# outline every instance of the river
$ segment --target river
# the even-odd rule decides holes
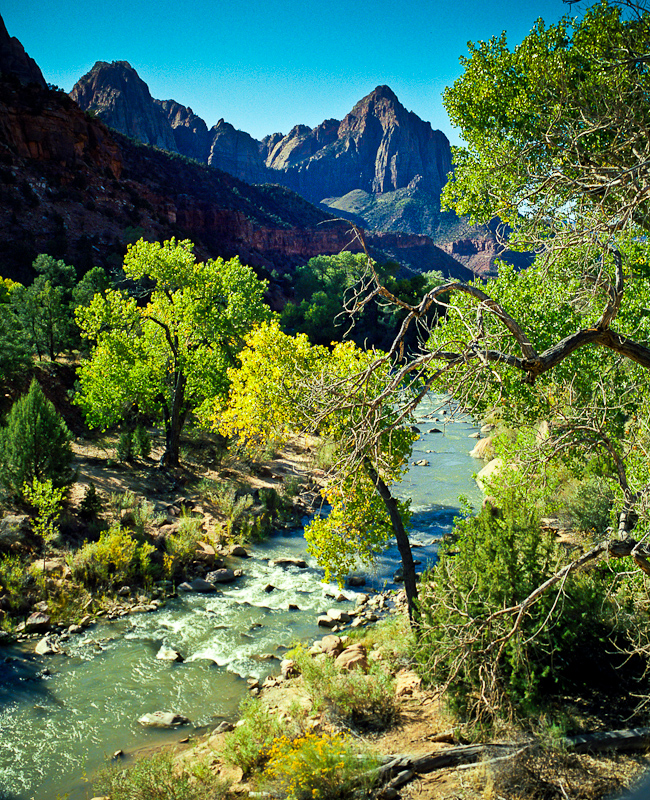
[[[129,755],[143,749],[169,743],[233,717],[248,688],[246,679],[276,673],[283,650],[296,641],[313,639],[324,633],[316,624],[316,616],[335,605],[345,610],[354,606],[356,590],[344,588],[348,603],[334,604],[339,587],[321,583],[322,573],[305,553],[302,530],[274,535],[255,548],[250,559],[232,559],[231,566],[244,568],[244,578],[212,595],[188,594],[171,601],[159,612],[130,615],[118,621],[98,623],[66,643],[66,656],[40,657],[17,645],[0,649],[0,800],[53,800],[58,796],[78,800],[92,796],[84,776],[93,774],[117,749]],[[422,433],[415,445],[411,461],[428,460],[430,466],[411,466],[400,488],[400,497],[412,497],[414,557],[424,565],[434,561],[438,540],[450,529],[459,510],[459,494],[476,503],[481,498],[471,476],[481,465],[467,454],[475,442],[468,435],[477,430],[470,419],[440,411],[441,398],[433,398],[419,407],[418,426]],[[368,589],[398,588],[392,579],[400,559],[395,546],[380,556],[376,570],[366,575]],[[188,717],[193,725],[169,731],[142,728],[136,721],[143,713],[169,709]],[[307,558],[309,569],[271,566],[269,560],[285,557]],[[156,655],[162,644],[182,653],[183,664],[157,660]]]

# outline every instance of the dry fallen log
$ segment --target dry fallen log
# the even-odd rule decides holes
[[[459,746],[419,756],[399,755],[386,756],[386,764],[379,768],[381,774],[386,775],[409,769],[418,774],[423,774],[447,767],[453,767],[481,760],[488,763],[517,755],[525,750],[534,746],[536,742],[532,739],[526,742],[468,745]],[[647,749],[650,745],[650,727],[585,734],[566,738],[562,741],[568,749],[578,753],[618,750]]]
[[[568,737],[564,740],[567,747],[576,753],[595,752],[607,750],[625,750],[644,749],[650,746],[650,727],[611,731]]]

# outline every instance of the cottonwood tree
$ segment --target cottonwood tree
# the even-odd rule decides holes
[[[140,241],[130,246],[124,260],[124,273],[133,281],[154,283],[145,305],[123,291],[111,290],[96,295],[88,307],[77,307],[76,317],[83,336],[93,344],[90,357],[79,369],[80,393],[77,401],[84,410],[91,425],[106,427],[126,417],[136,405],[140,411],[162,417],[166,436],[164,463],[178,465],[181,431],[190,411],[202,419],[226,398],[229,385],[227,369],[235,365],[246,334],[253,324],[269,319],[272,313],[262,300],[266,284],[236,258],[226,261],[219,259],[196,263],[192,242],[171,240],[161,244]]]
[[[414,436],[408,426],[396,424],[395,395],[385,390],[391,381],[389,368],[366,369],[377,360],[375,351],[364,351],[351,342],[337,343],[332,349],[311,345],[306,335],[289,336],[281,331],[277,321],[260,326],[250,334],[240,355],[241,367],[229,371],[231,387],[227,409],[215,417],[215,423],[224,434],[236,434],[244,440],[282,441],[297,433],[317,433],[330,443],[334,454],[323,496],[332,509],[327,515],[314,518],[304,531],[309,550],[323,567],[327,581],[332,578],[341,583],[359,560],[370,566],[395,536],[403,565],[405,585],[411,618],[415,618],[417,592],[415,570],[407,532],[410,516],[407,503],[394,498],[390,486],[399,480],[406,467]],[[372,434],[381,427],[385,433],[376,437]]]

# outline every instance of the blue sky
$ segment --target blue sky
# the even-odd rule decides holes
[[[10,35],[16,36],[41,68],[46,80],[67,90],[98,61],[126,60],[136,69],[156,99],[172,99],[189,106],[211,126],[221,118],[259,138],[276,131],[286,133],[298,122],[313,127],[328,117],[341,119],[357,101],[381,84],[389,85],[406,107],[445,132],[453,144],[458,141],[442,105],[441,93],[460,73],[459,57],[467,53],[467,41],[485,40],[506,29],[511,46],[520,42],[540,15],[548,23],[554,22],[569,10],[560,0],[521,0],[517,2],[482,2],[478,0],[345,0],[231,0],[227,2],[196,0],[191,4],[159,0],[76,0],[0,0],[0,10]]]

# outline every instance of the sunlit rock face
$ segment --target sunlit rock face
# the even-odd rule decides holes
[[[93,111],[108,125],[122,133],[144,143],[174,152],[178,150],[172,128],[165,112],[152,98],[147,85],[139,76],[135,69],[126,61],[96,62],[92,69],[77,82],[70,93],[71,98],[84,110]]]

